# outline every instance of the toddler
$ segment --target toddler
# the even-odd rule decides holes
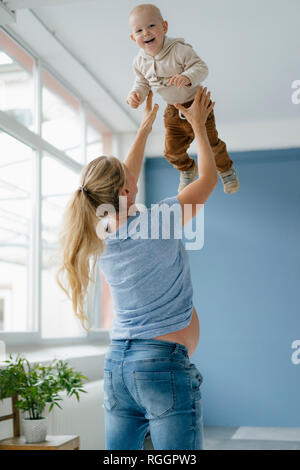
[[[198,173],[196,161],[188,155],[187,150],[194,139],[194,134],[191,126],[180,111],[173,104],[179,103],[186,107],[191,106],[197,90],[201,83],[208,76],[208,68],[204,61],[199,58],[190,44],[185,43],[183,38],[167,38],[168,22],[164,21],[159,9],[151,4],[143,4],[134,8],[129,15],[129,22],[131,37],[140,49],[138,54],[134,59],[133,66],[136,76],[134,85],[127,97],[127,103],[133,108],[137,108],[145,99],[152,87],[160,94],[167,104],[164,112],[165,136],[164,156],[180,173],[179,193],[187,185],[194,181]],[[226,149],[226,144],[218,138],[213,109],[207,118],[206,125],[207,134],[215,157],[216,166],[224,187],[224,192],[228,194],[238,191],[239,183],[236,171]]]

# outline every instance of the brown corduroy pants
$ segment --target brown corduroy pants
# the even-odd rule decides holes
[[[174,105],[168,104],[165,109],[164,113],[165,135],[165,144],[164,155],[173,166],[180,171],[192,170],[195,164],[195,160],[188,155],[187,151],[195,136],[191,125],[186,119],[182,119],[179,114],[179,110]],[[233,162],[230,158],[226,148],[226,144],[218,138],[218,134],[215,122],[214,111],[212,110],[207,119],[206,124],[207,135],[215,158],[217,170],[221,172],[226,171],[231,168]],[[194,100],[183,104],[184,107],[190,107]]]

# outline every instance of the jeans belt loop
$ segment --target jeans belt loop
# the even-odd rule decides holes
[[[126,350],[130,348],[131,344],[131,340],[130,339],[126,339],[125,341],[125,345],[124,349]]]

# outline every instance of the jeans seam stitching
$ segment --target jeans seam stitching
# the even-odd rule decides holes
[[[171,374],[171,384],[173,399],[173,405],[168,409],[160,415],[156,417],[160,418],[159,419],[164,417],[167,413],[174,409],[176,404],[176,396],[174,384],[174,372],[172,369]]]
[[[112,382],[112,371],[108,371],[109,373],[108,378],[108,382],[109,388],[111,391],[111,395],[114,401],[115,402],[113,406],[112,405],[109,411],[110,411],[116,407],[118,403],[118,400],[116,398],[113,385]],[[107,400],[110,404],[110,400],[108,399]]]
[[[137,395],[138,400],[137,402],[138,406],[139,406],[144,409],[146,408],[143,406],[142,406],[140,397],[138,389],[135,375],[135,371],[133,371],[133,379],[134,385]]]
[[[128,389],[125,383],[123,371],[124,363],[124,359],[122,362],[122,382],[125,389],[126,390],[129,397],[133,402],[134,404],[139,406],[140,408],[140,404],[137,402]]]
[[[127,361],[127,365],[128,363],[145,362],[163,362],[168,361],[174,363],[178,363],[183,365],[185,364],[185,360],[181,361],[175,359],[177,358],[174,358],[170,356],[170,357],[163,358],[159,358],[139,359],[131,361]],[[120,360],[116,360],[108,358],[107,361],[111,361],[117,363],[123,362]]]

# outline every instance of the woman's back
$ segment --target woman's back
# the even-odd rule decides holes
[[[111,339],[138,338],[151,338],[183,329],[190,323],[193,310],[193,292],[188,255],[181,240],[182,233],[181,208],[179,201],[176,197],[164,199],[145,212],[133,216],[114,233],[107,236],[106,243],[107,249],[100,259],[99,265],[110,287],[114,302],[114,322],[111,334]],[[169,230],[165,235],[163,231],[170,221]],[[175,218],[170,217],[173,212]],[[168,239],[163,238],[169,234]]]

